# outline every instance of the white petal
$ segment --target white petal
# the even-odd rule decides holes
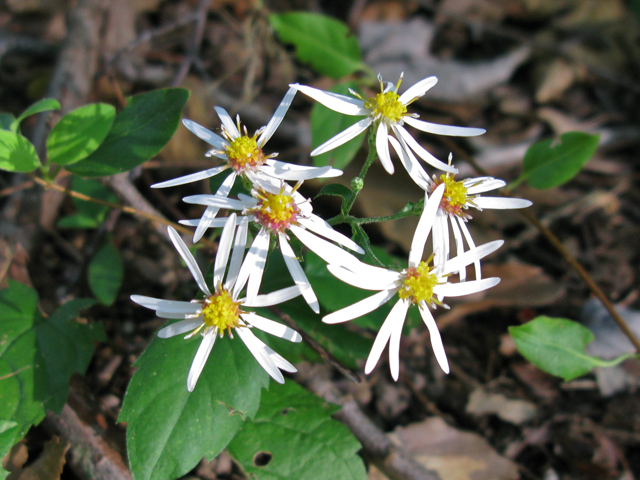
[[[208,206],[205,211],[198,225],[194,234],[194,243],[200,240],[210,226],[212,221],[217,215],[220,209],[220,207]],[[223,197],[227,197],[234,183],[237,176],[236,172],[232,172],[222,183],[216,192],[216,196]]]
[[[331,92],[327,91],[323,91],[312,87],[295,84],[289,86],[298,90],[314,99],[328,108],[342,114],[349,115],[369,115],[370,111],[364,107],[364,101],[359,99]]]
[[[394,137],[389,135],[388,139],[401,161],[406,170],[417,185],[427,192],[430,188],[430,179],[427,173],[418,162],[410,149],[404,149]]]
[[[297,372],[297,369],[289,362],[277,353],[272,350],[269,346],[265,345],[265,349],[269,356],[272,362],[281,370],[288,372],[293,373]]]
[[[399,97],[399,101],[404,105],[406,105],[413,101],[413,100],[423,96],[424,94],[436,84],[438,80],[436,76],[432,76],[421,80],[415,84],[406,91]]]
[[[400,345],[402,334],[402,329],[410,303],[409,301],[401,300],[394,306],[394,310],[400,303],[402,307],[398,307],[397,312],[395,312],[396,318],[393,322],[397,325],[392,329],[389,341],[389,358],[390,370],[392,378],[397,382],[399,375],[399,365]],[[391,317],[391,311],[389,315]]]
[[[221,166],[212,168],[199,172],[187,175],[170,180],[158,183],[151,185],[151,188],[163,188],[181,185],[193,182],[212,177],[218,174],[229,167],[228,165],[223,165]]]
[[[470,281],[468,281],[461,283],[448,283],[435,286],[433,290],[435,294],[445,297],[455,297],[467,295],[483,291],[496,285],[500,282],[500,278],[496,277],[486,279]]]
[[[458,224],[455,218],[451,218],[451,226],[456,244],[456,255],[459,256],[464,253],[464,242],[462,234],[460,231]],[[466,279],[466,268],[462,268],[459,270],[460,282],[464,282]]]
[[[209,296],[212,295],[199,268],[193,256],[177,232],[173,227],[169,226],[168,231],[170,237],[174,245],[185,262],[195,280],[202,292]]]
[[[330,178],[339,176],[343,173],[341,170],[335,169],[329,166],[323,167],[302,166],[273,160],[269,160],[266,165],[261,168],[261,171],[267,174],[280,179],[297,181],[318,178]]]
[[[267,346],[251,332],[250,328],[242,327],[237,327],[235,331],[261,366],[273,379],[279,383],[284,383],[284,378],[282,374],[267,351]]]
[[[278,237],[280,249],[288,269],[293,279],[295,284],[299,286],[301,291],[302,296],[315,313],[319,313],[320,310],[318,300],[316,295],[312,288],[310,283],[298,261],[292,249],[288,243],[284,234],[279,234]]]
[[[441,272],[443,269],[445,264],[449,257],[449,238],[448,215],[439,208],[434,222],[432,239],[434,258],[434,264]]]
[[[439,160],[420,145],[418,143],[401,125],[393,125],[392,128],[395,134],[399,137],[406,143],[407,147],[412,149],[418,156],[433,167],[446,172],[457,173],[457,169]]]
[[[374,369],[394,330],[399,329],[401,333],[406,315],[410,302],[406,300],[399,300],[394,306],[385,320],[380,330],[377,335],[369,355],[366,362],[364,371],[367,375]],[[396,361],[396,367],[399,363],[399,357]]]
[[[465,137],[477,136],[484,134],[487,130],[480,128],[462,127],[445,125],[432,123],[421,120],[408,116],[403,117],[404,122],[421,131],[439,135]]]
[[[471,249],[447,261],[443,271],[440,275],[444,275],[456,272],[461,270],[467,266],[494,252],[504,244],[504,240],[496,240]]]
[[[249,206],[240,200],[230,199],[225,197],[214,195],[203,194],[199,195],[195,195],[184,197],[183,200],[186,203],[203,205],[234,210],[244,210],[245,208],[249,208],[254,205]]]
[[[193,319],[188,319],[176,322],[161,329],[158,333],[158,337],[163,338],[168,338],[188,332],[190,332],[202,325],[202,318],[195,318]]]
[[[325,153],[347,142],[360,134],[369,127],[373,120],[370,116],[362,120],[361,120],[325,142],[313,150],[310,155],[315,156]]]
[[[301,291],[300,286],[296,285],[265,294],[256,296],[251,302],[244,301],[241,305],[248,307],[262,307],[276,305],[284,302],[301,295]]]
[[[394,167],[389,153],[388,132],[388,127],[385,122],[380,121],[378,127],[376,134],[376,151],[385,170],[390,174],[394,174]]]
[[[516,209],[529,207],[532,203],[531,201],[524,199],[500,197],[486,197],[483,196],[475,198],[474,203],[481,209]]]
[[[499,188],[503,187],[507,184],[502,180],[495,179],[491,177],[481,177],[477,178],[471,178],[463,180],[463,184],[467,190],[467,195],[473,195],[493,190]]]
[[[466,222],[460,217],[456,217],[456,221],[457,221],[464,236],[471,250],[475,249],[476,247]],[[475,272],[476,276],[476,280],[481,280],[481,267],[480,260],[478,259],[474,261]]]
[[[260,149],[267,143],[282,121],[296,94],[296,90],[290,87],[270,120],[257,140],[257,145]]]
[[[308,218],[299,218],[298,223],[317,234],[335,242],[360,254],[365,254],[364,250],[355,242],[341,233],[335,230],[325,221],[321,218],[315,215],[312,215]]]
[[[258,293],[264,271],[269,245],[270,235],[268,231],[263,227],[255,238],[240,269],[237,280],[234,286],[232,295],[235,299],[248,281],[247,292],[247,300],[252,301]]]
[[[348,284],[364,290],[379,291],[392,289],[400,278],[400,273],[371,266],[370,274],[363,275],[362,271],[356,273],[351,270],[339,265],[327,264],[327,270],[342,281]]]
[[[213,280],[213,286],[217,289],[222,283],[233,241],[236,223],[236,215],[235,213],[229,216],[221,234],[218,245],[218,249],[214,263]]]
[[[296,343],[301,342],[302,338],[300,334],[294,330],[284,325],[253,313],[242,314],[243,320],[253,326],[271,335]]]
[[[226,222],[227,218],[213,218],[208,227],[209,228],[222,228]],[[187,220],[181,220],[178,222],[182,225],[196,227],[199,225],[202,219],[189,219]],[[214,208],[216,207],[211,207]]]
[[[234,140],[242,135],[238,130],[234,122],[228,113],[224,108],[220,107],[214,107],[214,108],[220,119],[225,128]]]
[[[416,267],[420,262],[423,255],[426,242],[432,227],[443,195],[445,190],[445,185],[441,183],[429,197],[425,192],[425,202],[424,209],[422,213],[412,241],[408,262],[410,267]]]
[[[131,300],[140,305],[149,309],[160,310],[168,312],[181,313],[187,314],[196,312],[200,308],[200,304],[190,302],[169,300],[157,299],[156,298],[139,295],[130,295]]]
[[[237,229],[233,249],[225,283],[224,285],[225,289],[230,290],[235,285],[241,266],[244,256],[244,252],[246,248],[248,232],[248,221],[247,217],[242,217],[237,223]]]
[[[447,375],[450,371],[448,362],[442,341],[437,325],[425,302],[421,302],[419,306],[419,310],[423,320],[428,329],[430,334],[431,344],[436,358],[440,366]]]
[[[193,121],[187,119],[183,119],[182,122],[186,128],[203,140],[220,150],[222,150],[229,145],[223,138],[206,128],[200,125]]]
[[[204,336],[195,356],[188,375],[187,386],[189,392],[193,391],[210,353],[216,339],[216,331],[212,327]]]
[[[332,313],[324,317],[322,321],[328,324],[333,324],[345,322],[365,315],[376,309],[385,303],[397,293],[398,289],[394,288],[395,289],[384,290],[364,299],[349,306]]]
[[[337,246],[321,238],[298,226],[291,225],[290,230],[303,244],[326,262],[329,263],[341,264],[347,266],[351,264],[361,262],[356,257]]]

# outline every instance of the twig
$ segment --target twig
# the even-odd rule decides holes
[[[200,47],[204,33],[208,9],[210,5],[210,0],[200,0],[195,13],[197,19],[193,35],[190,37],[186,55],[171,85],[175,87],[181,85],[189,71],[192,64],[198,56]]]
[[[3,197],[8,196],[16,192],[17,192],[30,188],[35,184],[32,180],[29,180],[17,185],[0,190],[0,198]]]
[[[297,325],[295,321],[288,315],[277,308],[271,305],[270,310],[275,314],[286,324],[291,328],[295,329],[302,337],[305,342],[329,364],[338,370],[347,378],[356,383],[361,383],[362,379],[360,376],[346,367],[329,352],[318,342]]]
[[[306,369],[301,368],[295,378],[305,385],[313,392],[330,402],[340,405],[342,409],[334,415],[335,418],[345,424],[363,446],[362,456],[375,465],[392,480],[440,480],[440,476],[435,472],[427,469],[413,460],[410,456],[388,438],[365,414],[351,396],[344,397],[330,380],[318,375],[316,370],[317,366]]]
[[[534,226],[551,244],[565,260],[576,271],[580,277],[594,294],[601,302],[607,311],[619,327],[632,343],[639,354],[640,352],[640,342],[628,326],[624,319],[618,314],[613,305],[604,293],[578,261],[571,255],[551,230],[526,209],[519,209],[518,212]],[[454,152],[468,163],[481,175],[488,176],[488,173],[469,155],[452,141],[446,138],[442,138],[443,142]]]
[[[193,232],[185,227],[170,221],[160,216],[128,206],[121,205],[91,197],[56,184],[48,183],[40,178],[34,177],[34,181],[45,188],[53,189],[75,198],[105,206],[138,216],[146,218],[154,222],[174,227],[177,230],[190,236]],[[215,247],[215,244],[204,238],[200,241],[210,248]]]

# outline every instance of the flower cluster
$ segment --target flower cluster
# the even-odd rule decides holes
[[[213,269],[213,284],[208,285],[194,258],[177,232],[169,226],[170,238],[195,279],[203,297],[189,302],[158,299],[136,295],[131,297],[136,303],[154,310],[159,317],[178,320],[161,329],[157,336],[164,338],[185,334],[187,339],[199,334],[203,337],[187,377],[187,389],[193,390],[217,338],[237,334],[267,373],[281,384],[284,380],[282,372],[295,372],[296,368],[254,335],[253,328],[293,342],[301,341],[301,334],[290,328],[247,309],[276,305],[301,295],[314,312],[320,313],[320,303],[290,243],[292,235],[326,262],[328,271],[343,282],[376,293],[352,305],[324,316],[323,321],[328,324],[345,322],[367,314],[397,296],[397,300],[379,331],[365,365],[365,373],[371,373],[388,343],[391,376],[398,379],[400,342],[404,322],[409,308],[415,304],[428,330],[436,360],[447,374],[449,367],[441,337],[431,310],[438,307],[448,308],[443,299],[481,292],[497,284],[498,278],[481,279],[480,260],[500,247],[502,240],[476,246],[466,223],[471,219],[468,208],[522,208],[531,204],[527,200],[480,196],[485,192],[504,186],[505,182],[488,177],[455,180],[457,169],[450,163],[439,160],[418,143],[406,129],[405,124],[424,132],[452,136],[474,136],[484,133],[483,129],[440,125],[420,120],[417,114],[408,112],[408,107],[437,83],[436,77],[428,77],[400,94],[401,75],[397,84],[385,83],[378,77],[381,92],[365,99],[354,91],[350,97],[296,84],[291,86],[269,123],[251,136],[237,117],[235,122],[223,108],[215,107],[222,124],[221,136],[189,120],[182,120],[185,127],[213,147],[206,155],[223,161],[219,166],[153,185],[157,188],[169,187],[209,178],[229,169],[230,173],[214,194],[187,196],[184,202],[205,206],[201,219],[181,220],[182,225],[195,226],[194,243],[210,228],[222,228]],[[395,173],[389,145],[416,184],[424,190],[424,206],[412,241],[407,268],[401,270],[387,269],[365,263],[352,253],[365,254],[363,248],[314,213],[311,201],[298,192],[303,180],[340,176],[342,172],[331,167],[311,167],[294,165],[275,160],[278,154],[265,152],[264,147],[282,121],[298,90],[338,113],[365,117],[311,152],[312,156],[322,154],[343,144],[371,127],[378,158],[389,175]],[[278,245],[292,281],[292,286],[266,294],[260,292],[271,242]],[[245,186],[250,185],[250,195],[228,196],[238,176]],[[429,165],[443,172],[429,176],[416,156]],[[434,252],[424,260],[424,250],[430,234]],[[467,280],[466,267],[475,265],[475,280]],[[451,255],[449,224],[456,244],[455,257]],[[255,225],[253,239],[249,242],[250,225]],[[223,211],[234,211],[227,217],[217,217]],[[458,275],[458,283],[451,280],[453,275]]]

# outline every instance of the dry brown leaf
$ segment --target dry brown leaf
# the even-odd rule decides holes
[[[11,244],[3,238],[0,238],[0,289],[8,287],[8,280],[11,279],[29,286],[32,286],[27,269],[28,258],[28,254],[25,250],[19,243]]]
[[[12,447],[10,451],[2,460],[2,467],[6,470],[10,472],[15,472],[19,471],[26,462],[28,458],[28,452],[26,447],[23,442],[19,442]]]
[[[550,101],[558,99],[578,78],[578,68],[561,59],[556,59],[549,64],[543,67],[542,77],[537,88],[535,96],[538,103],[546,103]]]
[[[69,443],[55,436],[45,443],[43,452],[35,462],[20,472],[15,478],[15,480],[59,480],[62,469],[65,463],[65,454],[69,447]],[[6,480],[13,480],[12,475]]]
[[[514,480],[519,478],[518,469],[515,463],[498,454],[485,439],[475,433],[465,432],[454,428],[448,425],[439,417],[433,417],[421,422],[397,428],[392,435],[401,444],[403,449],[409,453],[421,464],[428,469],[437,471],[442,480]]]
[[[470,394],[466,408],[467,413],[480,416],[490,414],[495,414],[503,420],[513,424],[520,425],[532,419],[537,413],[537,408],[533,403],[519,399],[509,399],[505,395],[498,393],[492,393],[487,391],[483,388],[477,388]]]

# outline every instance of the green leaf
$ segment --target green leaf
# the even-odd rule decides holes
[[[367,476],[362,460],[356,453],[362,447],[345,426],[331,417],[339,408],[326,402],[290,380],[281,385],[272,382],[268,392],[263,393],[261,405],[253,420],[247,421],[228,447],[228,451],[240,464],[249,477],[264,480],[298,480],[302,479],[325,480],[366,480]]]
[[[180,88],[168,88],[132,96],[126,109],[117,114],[108,135],[96,150],[84,159],[66,168],[73,173],[89,177],[104,176],[129,171],[157,154],[168,142],[177,128],[183,108],[189,96],[188,90]]]
[[[11,123],[10,130],[14,133],[18,131],[19,126],[22,121],[29,116],[39,113],[52,110],[57,110],[61,108],[59,102],[54,99],[46,98],[37,102],[29,107],[16,119]]]
[[[334,136],[348,128],[362,119],[362,117],[356,116],[349,116],[333,111],[319,103],[315,102],[312,108],[311,115],[312,148],[316,148]],[[330,165],[339,169],[344,169],[353,159],[360,149],[365,137],[365,134],[361,134],[348,142],[324,154],[313,157],[313,164],[318,167]],[[349,88],[356,90],[356,86],[354,82],[347,82],[338,84],[331,88],[332,92],[344,95],[350,95]]]
[[[7,130],[0,130],[0,169],[13,172],[21,172],[26,173],[34,171],[41,165],[36,152],[35,148],[31,142],[21,135]]]
[[[572,179],[592,157],[597,147],[599,136],[580,132],[569,132],[561,135],[559,142],[554,143],[553,139],[542,140],[532,145],[525,154],[522,176],[513,183],[518,184],[525,180],[534,188],[541,189],[547,189],[561,185]]]
[[[347,202],[349,202],[353,195],[353,192],[347,187],[343,185],[335,183],[336,184],[329,184],[324,186],[316,196],[316,198],[323,195],[330,196],[336,196],[341,197],[342,201],[341,206],[341,211],[345,213],[342,206]]]
[[[38,296],[36,291],[25,285],[10,280],[9,287],[0,291],[0,375],[0,421],[9,422],[4,424],[5,429],[0,434],[0,457],[4,456],[10,447],[23,437],[31,426],[40,423],[47,409],[60,413],[68,395],[68,380],[74,372],[84,373],[93,353],[95,341],[105,340],[101,324],[86,325],[75,321],[79,311],[93,304],[93,300],[79,299],[68,302],[46,319],[38,311]]]
[[[119,420],[127,422],[127,447],[130,465],[135,480],[172,480],[188,472],[204,457],[211,459],[224,449],[240,428],[246,418],[253,416],[259,408],[261,389],[268,385],[268,376],[238,337],[217,340],[193,392],[187,392],[187,375],[201,340],[200,336],[186,340],[181,335],[167,339],[155,338],[135,364],[138,368],[128,387]]]
[[[540,316],[524,325],[508,327],[520,353],[528,360],[545,372],[562,377],[566,382],[590,372],[593,367],[609,367],[614,366],[629,358],[634,357],[634,354],[625,354],[611,361],[607,361],[585,354],[585,346],[595,338],[590,330],[578,323],[569,319]]]
[[[77,209],[77,213],[63,218],[58,221],[57,226],[63,228],[95,228],[103,223],[110,208],[107,206],[83,200],[73,197],[72,199]],[[99,181],[90,179],[84,179],[74,175],[71,182],[71,189],[75,191],[96,199],[114,203],[118,200],[116,195]]]
[[[118,251],[111,242],[106,242],[98,251],[94,256],[88,268],[88,279],[91,290],[101,303],[109,305],[115,300],[123,280],[124,272],[122,259]]]
[[[0,129],[10,131],[11,124],[15,121],[15,116],[9,113],[0,113]]]
[[[368,68],[362,62],[361,52],[357,38],[353,36],[345,24],[333,18],[313,13],[301,12],[291,12],[282,14],[273,14],[268,17],[271,25],[284,43],[290,43],[295,45],[297,58],[302,62],[310,63],[318,73],[337,79]]]
[[[53,128],[47,140],[48,161],[60,165],[68,165],[80,161],[96,150],[108,134],[115,117],[115,108],[109,104],[97,103],[83,106],[65,115]]]

